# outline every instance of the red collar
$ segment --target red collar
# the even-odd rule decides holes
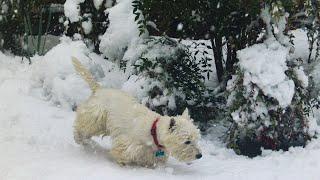
[[[160,119],[159,116],[153,123],[151,129],[151,134],[153,138],[154,144],[160,149],[164,148],[164,146],[159,144],[159,142],[157,136],[157,124]]]

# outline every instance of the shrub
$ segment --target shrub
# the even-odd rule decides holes
[[[171,115],[181,113],[188,104],[198,104],[201,102],[204,95],[205,88],[204,83],[204,78],[201,73],[202,71],[199,64],[186,47],[168,38],[163,37],[161,38],[151,38],[146,41],[147,46],[138,60],[134,62],[135,74],[140,74],[155,81],[159,82],[160,86],[155,84],[148,92],[150,99],[147,103],[148,106],[162,114],[167,114]],[[172,98],[167,100],[169,104],[161,104],[157,105],[151,102],[155,99],[159,99],[165,96]]]
[[[231,115],[230,120],[232,124],[227,139],[228,147],[233,148],[237,153],[252,157],[261,153],[261,147],[268,149],[277,150],[281,149],[286,150],[292,146],[305,146],[307,141],[314,135],[307,130],[310,128],[309,116],[311,108],[309,91],[308,89],[309,83],[308,79],[298,61],[289,58],[289,54],[293,52],[289,42],[289,38],[284,36],[283,32],[285,27],[284,21],[280,22],[282,18],[278,18],[278,23],[270,13],[272,11],[266,8],[262,10],[262,16],[267,26],[267,38],[263,44],[257,44],[238,52],[239,61],[236,73],[228,83],[227,89],[228,95],[228,103],[229,111]],[[278,33],[273,32],[272,27],[277,27],[279,31]],[[271,22],[276,23],[271,26]]]

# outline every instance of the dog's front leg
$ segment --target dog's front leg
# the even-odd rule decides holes
[[[138,142],[137,142],[130,138],[124,136],[120,136],[120,137],[113,138],[113,144],[111,152],[112,156],[114,157],[118,164],[122,166],[127,165],[136,165],[144,167],[153,168],[157,166],[158,162],[158,158],[155,157],[152,149],[150,146],[146,146]]]
[[[112,145],[111,154],[119,165],[121,166],[130,165],[132,162],[131,153],[135,153],[134,152],[130,152],[130,146],[132,143],[132,141],[130,141],[130,138],[123,136],[120,136],[116,137],[112,137]]]

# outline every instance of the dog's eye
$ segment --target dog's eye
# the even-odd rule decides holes
[[[187,141],[183,144],[187,144],[187,145],[192,143],[190,142],[192,141]]]

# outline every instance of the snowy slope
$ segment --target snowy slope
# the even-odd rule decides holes
[[[130,167],[119,167],[108,154],[111,142],[107,139],[95,138],[103,146],[90,149],[85,149],[74,143],[72,132],[72,126],[75,114],[72,110],[71,105],[85,99],[89,94],[88,86],[76,75],[70,63],[70,56],[75,56],[81,59],[86,66],[96,70],[101,68],[105,74],[98,73],[94,75],[104,86],[120,88],[125,80],[122,73],[112,65],[102,61],[100,57],[87,51],[83,43],[65,40],[43,57],[32,57],[33,64],[31,66],[21,63],[21,58],[8,56],[0,53],[0,180],[73,180],[86,179],[90,180],[111,179],[184,179],[255,180],[287,180],[299,180],[303,179],[314,180],[320,180],[320,140],[314,140],[305,148],[293,148],[288,152],[276,152],[264,151],[263,156],[252,159],[235,155],[233,151],[227,149],[214,137],[204,137],[201,143],[204,157],[190,165],[183,164],[171,159],[165,167],[160,167],[153,170],[144,168]],[[93,64],[90,58],[95,60]]]

